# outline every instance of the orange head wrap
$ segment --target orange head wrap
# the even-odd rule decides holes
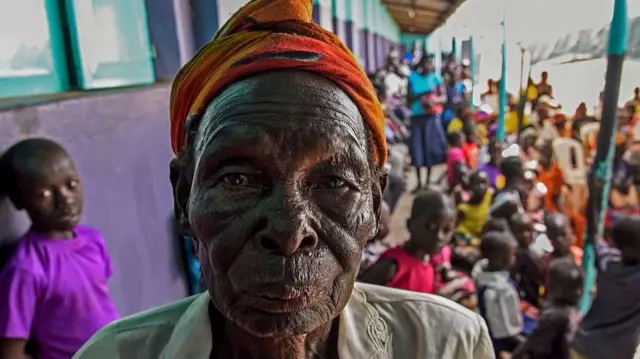
[[[174,81],[171,95],[170,114],[172,147],[176,156],[182,152],[186,137],[185,130],[187,117],[202,115],[213,98],[229,85],[240,80],[266,71],[282,69],[296,69],[317,73],[337,84],[356,104],[370,130],[376,164],[383,164],[386,160],[386,138],[384,132],[384,116],[373,87],[362,68],[349,50],[336,35],[312,22],[313,0],[253,0],[236,12],[218,32],[212,41],[203,47],[181,70]]]

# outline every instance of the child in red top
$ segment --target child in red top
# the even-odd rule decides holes
[[[464,154],[465,160],[467,164],[470,169],[474,169],[478,168],[479,162],[479,158],[480,148],[478,144],[475,126],[471,123],[465,125],[463,129],[465,139],[464,143],[462,147]]]
[[[453,132],[448,134],[449,149],[447,155],[447,175],[449,183],[449,188],[453,188],[461,182],[468,166],[463,148],[464,136],[461,132]]]
[[[449,265],[451,251],[447,246],[450,242],[454,233],[456,212],[452,202],[446,194],[432,189],[428,189],[415,196],[410,217],[406,223],[411,237],[403,246],[391,249],[382,254],[379,261],[363,275],[362,280],[369,283],[425,293],[435,293],[439,287],[441,267]]]

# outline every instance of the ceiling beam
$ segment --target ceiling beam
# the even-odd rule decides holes
[[[399,7],[403,8],[407,10],[421,11],[430,12],[440,13],[441,12],[438,8],[432,7],[423,6],[415,5],[417,4],[411,5],[391,0],[384,0],[384,4],[394,7]]]

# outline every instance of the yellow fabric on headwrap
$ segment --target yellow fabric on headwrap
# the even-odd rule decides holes
[[[296,69],[317,73],[337,84],[357,105],[366,123],[370,129],[375,161],[380,165],[385,163],[387,154],[383,112],[372,84],[353,55],[337,36],[312,22],[313,0],[253,0],[236,12],[219,31],[211,42],[204,46],[181,70],[174,81],[172,90],[170,112],[172,147],[175,154],[179,155],[183,149],[185,138],[185,128],[187,117],[202,115],[213,98],[230,84],[259,73],[281,69]]]

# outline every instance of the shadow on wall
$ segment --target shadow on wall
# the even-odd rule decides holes
[[[29,227],[29,219],[25,214],[16,210],[9,199],[4,196],[0,196],[0,269],[5,264],[13,248],[23,233],[27,231]]]
[[[0,150],[25,137],[44,137],[53,139],[65,147],[76,163],[84,185],[85,201],[82,223],[99,229],[103,234],[114,265],[115,273],[110,285],[111,293],[121,314],[125,315],[183,298],[188,292],[183,268],[179,260],[172,220],[173,204],[168,167],[172,155],[169,138],[168,109],[170,90],[168,86],[155,86],[147,88],[91,93],[72,99],[0,112]],[[6,199],[0,202],[0,239],[7,241],[14,240],[28,228],[28,219],[13,210]]]

